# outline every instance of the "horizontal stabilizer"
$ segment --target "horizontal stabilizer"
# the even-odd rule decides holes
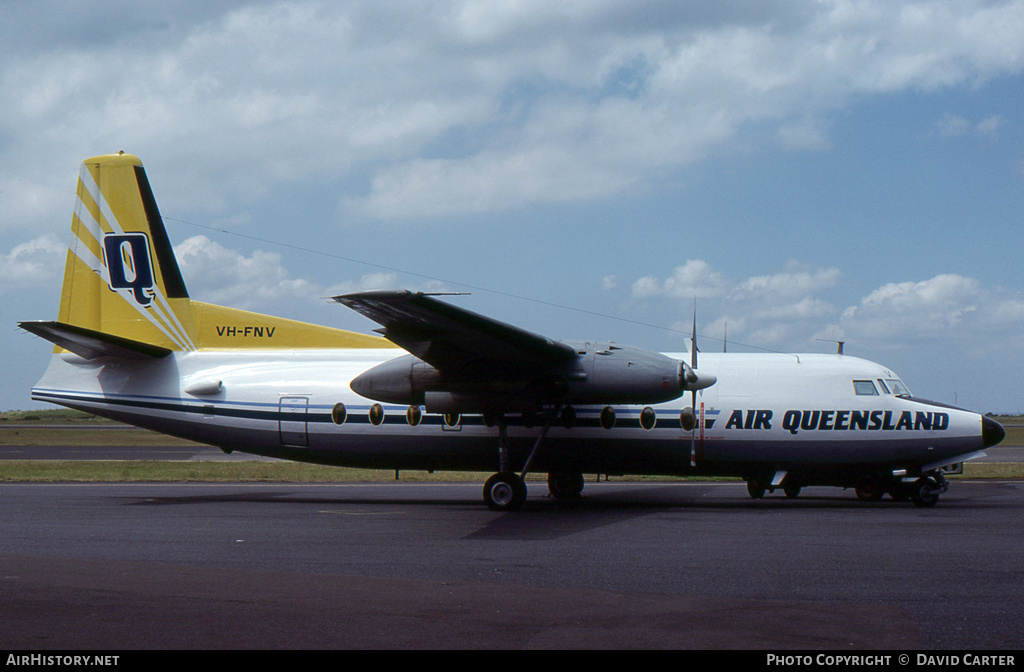
[[[57,345],[85,359],[90,360],[105,356],[136,360],[153,359],[163,357],[171,353],[170,349],[56,321],[30,321],[18,323],[20,327]]]

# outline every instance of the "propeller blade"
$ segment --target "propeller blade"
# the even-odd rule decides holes
[[[690,372],[693,376],[691,383],[697,383],[697,375],[694,370],[697,368],[696,311],[696,297],[694,299],[691,345],[691,368]],[[691,467],[696,467],[696,422],[691,432]],[[696,420],[696,388],[691,389],[691,408]]]
[[[691,431],[691,458],[690,456],[691,467],[696,467],[697,465],[696,445],[697,423],[695,423],[693,428]],[[696,390],[694,389],[691,393],[692,396],[691,407],[693,411],[696,420]]]
[[[691,345],[691,367],[696,370],[697,367],[697,362],[696,317],[696,299],[694,299],[693,319]]]

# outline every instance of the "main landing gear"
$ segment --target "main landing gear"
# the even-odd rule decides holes
[[[555,408],[551,414],[545,417],[544,423],[521,473],[517,474],[510,466],[510,455],[506,421],[503,416],[499,416],[496,423],[499,430],[499,471],[487,480],[483,489],[483,499],[488,508],[495,511],[513,511],[521,509],[527,499],[527,490],[525,478],[552,424],[559,415],[560,408]],[[551,472],[548,479],[549,490],[554,497],[564,499],[579,497],[584,487],[584,480],[582,474],[577,472]]]
[[[497,421],[499,432],[499,472],[491,476],[486,482],[483,489],[483,499],[488,508],[495,511],[513,511],[521,509],[527,498],[527,489],[525,483],[525,477],[534,458],[551,424],[551,418],[546,419],[539,436],[521,474],[516,474],[510,467],[510,455],[506,419],[502,416],[498,416]]]
[[[513,472],[500,472],[491,476],[485,483],[483,491],[483,497],[486,504],[491,510],[500,511],[512,511],[520,509],[525,502],[527,495],[527,489],[523,477]]]

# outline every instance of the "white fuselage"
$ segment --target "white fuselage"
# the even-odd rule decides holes
[[[839,482],[841,474],[856,474],[871,469],[911,470],[951,463],[984,447],[981,415],[897,395],[905,390],[895,374],[879,364],[843,355],[726,354],[700,353],[700,371],[716,375],[718,383],[695,394],[696,429],[685,431],[679,416],[693,401],[688,391],[676,400],[651,406],[577,407],[571,427],[553,423],[537,458],[536,470],[568,470],[584,473],[630,473],[661,474],[713,473],[741,475],[782,471],[807,472],[806,482]],[[142,362],[108,358],[87,361],[69,353],[55,354],[45,375],[33,391],[33,399],[56,403],[231,450],[326,464],[395,469],[494,470],[498,459],[498,429],[481,415],[443,416],[375,402],[353,393],[348,383],[359,374],[402,353],[394,349],[339,349],[335,350],[253,350],[176,352],[167,357]],[[516,415],[506,418],[512,463],[521,466],[541,431],[540,420]]]

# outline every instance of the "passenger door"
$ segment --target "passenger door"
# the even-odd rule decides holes
[[[307,419],[308,396],[281,396],[279,406],[279,429],[281,444],[289,446],[308,446]]]

